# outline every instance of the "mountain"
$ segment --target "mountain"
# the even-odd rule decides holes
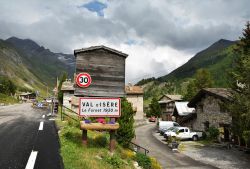
[[[143,79],[136,84],[144,87],[144,96],[146,100],[146,104],[153,96],[158,97],[166,93],[172,94],[176,93],[183,94],[183,89],[186,85],[188,81],[192,78],[197,70],[203,68],[207,69],[211,74],[215,82],[214,87],[228,87],[228,72],[230,71],[232,64],[234,55],[233,54],[233,50],[234,46],[238,41],[232,41],[221,39],[207,48],[199,52],[187,62],[170,73],[164,76],[160,77],[156,79],[153,78],[149,79]]]
[[[75,70],[75,59],[73,53],[72,55],[68,54],[56,53],[51,52],[49,49],[46,49],[42,46],[40,46],[35,42],[29,39],[21,39],[14,37],[12,37],[8,39],[7,38],[6,42],[15,47],[20,55],[22,56],[24,62],[29,70],[39,79],[43,82],[51,86],[55,84],[56,80],[56,78],[62,74],[62,72],[67,72],[70,77],[72,77]]]
[[[175,80],[177,81],[192,77],[198,69],[203,68],[209,69],[213,76],[215,80],[216,85],[223,85],[220,79],[222,77],[218,77],[218,71],[221,72],[222,68],[223,70],[221,76],[226,76],[225,73],[226,73],[223,68],[224,68],[228,68],[230,65],[232,57],[230,56],[231,52],[229,48],[229,47],[233,45],[237,42],[235,41],[231,41],[223,39],[221,39],[210,46],[206,49],[198,53],[193,57],[186,63],[173,71],[167,75],[158,78],[159,81],[171,81]]]
[[[24,88],[32,90],[41,90],[46,91],[47,86],[51,89],[54,88],[56,82],[56,78],[60,76],[63,72],[67,72],[70,78],[72,77],[75,69],[75,59],[73,54],[54,53],[33,41],[29,39],[21,39],[14,37],[12,37],[6,40],[0,40],[0,75],[8,78],[14,82],[20,88]]]

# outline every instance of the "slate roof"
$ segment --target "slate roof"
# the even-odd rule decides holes
[[[135,86],[127,85],[126,87],[125,85],[125,90],[126,94],[143,94],[143,88],[139,86]]]
[[[166,94],[162,96],[159,100],[160,102],[162,98],[163,99],[165,97],[169,98],[169,100],[176,101],[181,101],[182,99],[182,95],[170,95]]]
[[[196,105],[201,99],[207,95],[214,96],[216,98],[220,99],[224,101],[229,101],[231,98],[231,94],[230,89],[226,88],[206,88],[202,89],[192,98],[188,104],[188,107],[196,107]]]
[[[194,113],[195,108],[194,110],[194,108],[190,108],[187,106],[188,102],[175,102],[175,109],[177,112],[179,116],[186,116],[190,114]]]
[[[122,56],[126,58],[126,57],[129,55],[122,52],[108,47],[102,45],[100,46],[93,46],[86,48],[78,49],[74,50],[75,57],[77,53],[85,52],[99,49],[103,49],[117,54]]]
[[[74,91],[74,84],[70,81],[66,81],[64,82],[63,83],[61,89],[63,91]]]

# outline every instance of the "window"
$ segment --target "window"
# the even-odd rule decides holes
[[[184,132],[184,129],[181,129],[177,132],[182,133]]]
[[[204,129],[206,132],[209,128],[209,121],[205,121],[207,122],[204,122]]]
[[[185,129],[185,132],[188,132],[188,129]]]

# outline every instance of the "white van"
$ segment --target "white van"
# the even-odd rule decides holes
[[[160,131],[164,129],[167,129],[171,127],[179,127],[181,126],[177,123],[173,121],[159,121],[159,126],[158,131]]]

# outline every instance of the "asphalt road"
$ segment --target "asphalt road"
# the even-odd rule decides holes
[[[215,169],[215,167],[196,161],[191,158],[184,155],[184,154],[172,152],[167,146],[153,136],[153,134],[156,130],[155,124],[151,124],[147,125],[136,128],[136,138],[135,142],[141,146],[149,150],[150,151],[148,155],[156,158],[160,163],[164,169],[174,168],[177,169]]]
[[[24,104],[20,104],[9,106],[4,106],[0,107],[0,169],[63,169],[63,164],[61,158],[59,154],[59,145],[57,132],[54,121],[49,119],[46,115],[49,111],[38,109],[31,108],[31,104],[26,103]]]

